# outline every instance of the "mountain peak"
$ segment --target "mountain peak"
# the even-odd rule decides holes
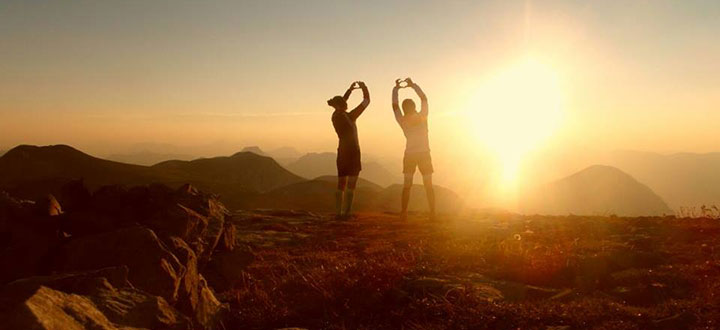
[[[19,145],[7,151],[1,158],[7,161],[14,159],[44,159],[49,157],[54,158],[73,159],[77,159],[81,158],[86,159],[92,159],[93,157],[67,145],[60,144],[58,145],[38,146],[30,145]]]
[[[615,167],[603,165],[593,165],[567,177],[550,183],[524,197],[522,208],[524,213],[536,213],[558,215],[572,214],[583,215],[604,215],[612,214],[630,216],[657,215],[673,213],[665,202],[648,187],[623,171]]]
[[[248,152],[258,154],[256,155],[266,156],[266,153],[261,150],[258,146],[249,146],[242,149],[241,152]]]
[[[229,157],[230,158],[234,159],[238,158],[245,159],[273,159],[268,156],[254,152],[250,151],[241,151],[236,153]]]
[[[633,177],[618,168],[612,166],[596,164],[597,165],[592,165],[568,177],[568,178],[572,178],[588,176],[599,176],[603,178],[610,178],[612,177],[617,178],[630,179],[635,180]]]

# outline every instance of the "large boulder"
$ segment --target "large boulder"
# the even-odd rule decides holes
[[[244,269],[255,260],[255,256],[249,246],[244,246],[230,251],[220,251],[213,254],[212,258],[203,271],[203,274],[206,276],[212,287],[221,292],[229,290],[239,281],[242,279]]]
[[[78,211],[67,214],[69,231],[74,235],[85,235],[109,231],[138,224],[150,228],[163,240],[169,237],[179,237],[192,247],[201,265],[207,262],[217,245],[226,238],[225,231],[228,227],[226,224],[229,212],[215,195],[202,193],[190,185],[185,185],[176,190],[160,184],[154,184],[129,188],[119,185],[101,187],[91,197],[86,208],[73,207]],[[72,186],[64,189],[75,192],[69,200],[79,200],[83,198],[82,188]],[[222,242],[224,247],[231,247],[231,243]]]
[[[217,327],[226,309],[217,299],[201,272],[207,265],[216,249],[224,253],[233,251],[235,244],[235,228],[228,219],[230,214],[216,196],[203,193],[188,185],[176,190],[158,184],[128,188],[120,185],[101,187],[91,195],[81,181],[73,181],[60,188],[57,199],[51,196],[39,202],[26,202],[13,199],[6,195],[0,195],[0,263],[11,267],[0,267],[0,284],[23,278],[35,276],[32,281],[24,281],[24,287],[32,287],[22,295],[13,295],[15,304],[44,298],[63,306],[62,311],[84,310],[92,314],[84,315],[74,312],[57,318],[67,321],[60,326],[100,328],[106,327],[102,315],[112,323],[149,328],[174,328],[168,324],[142,325],[157,319],[150,315],[155,315],[172,323],[208,329]],[[50,279],[38,275],[90,272],[108,267],[126,267],[125,280],[109,280],[107,276],[86,276],[78,283],[80,276],[73,275],[71,280],[59,277]],[[124,310],[121,306],[136,306],[140,309],[155,310],[152,314],[135,315],[138,309]],[[94,305],[100,316],[87,306],[87,301]],[[58,200],[67,202],[68,207],[62,207]],[[172,306],[171,312],[162,306]],[[53,324],[38,327],[53,328]]]
[[[77,182],[71,182],[61,188],[67,201],[72,205],[71,211],[65,214],[67,231],[74,237],[90,235],[105,232],[113,231],[119,228],[135,225],[138,217],[135,209],[140,200],[132,198],[128,188],[118,185],[107,186],[101,187],[87,199],[82,191],[84,187],[77,187]],[[84,200],[86,205],[79,205],[79,200]]]
[[[60,274],[49,276],[33,277],[12,282],[0,290],[0,324],[13,329],[84,329],[88,328],[99,329],[113,329],[126,327],[156,329],[191,329],[191,323],[189,319],[178,312],[161,297],[152,295],[131,286],[127,279],[128,268],[124,267],[114,267],[89,272]]]
[[[89,190],[85,185],[82,179],[78,180],[73,180],[62,186],[57,196],[58,200],[66,212],[74,212],[89,207],[91,198],[91,194]]]
[[[68,294],[42,286],[26,297],[15,297],[17,304],[9,306],[0,311],[0,323],[9,329],[67,329],[71,330],[96,329],[117,329],[109,319],[100,312],[89,298],[73,294]]]
[[[38,214],[37,203],[15,199],[4,193],[0,193],[0,284],[6,283],[13,280],[38,274],[44,272],[48,254],[56,248],[60,241],[58,237],[59,217]]]
[[[81,181],[73,181],[62,187],[62,200],[68,201],[70,212],[65,216],[69,233],[75,236],[87,235],[114,230],[120,228],[138,224],[151,228],[160,238],[179,237],[192,247],[202,265],[206,263],[221,240],[223,248],[231,249],[233,242],[229,241],[235,237],[225,235],[227,229],[232,230],[227,224],[230,213],[215,195],[203,193],[188,184],[174,190],[162,184],[154,184],[129,188],[121,185],[116,185],[100,187],[95,193],[88,197]]]
[[[198,302],[192,314],[191,314],[198,324],[202,326],[206,329],[214,329],[221,325],[222,319],[227,310],[227,306],[220,303],[217,299],[212,289],[208,286],[207,282],[201,274],[198,283]]]
[[[202,234],[207,230],[208,222],[208,218],[185,206],[180,204],[172,204],[159,210],[143,222],[143,224],[154,230],[160,238],[178,237],[186,242],[193,247],[193,251],[197,254],[204,252],[206,245],[202,238]]]
[[[217,196],[210,194],[204,194],[193,187],[189,185],[185,185],[176,190],[176,195],[179,199],[179,203],[188,207],[205,217],[206,225],[204,229],[196,240],[185,240],[192,244],[197,241],[196,250],[201,266],[210,260],[211,255],[222,239],[222,246],[227,250],[231,250],[234,244],[234,227],[229,223],[230,213],[224,205],[219,200]]]
[[[183,240],[178,237],[171,237],[166,240],[167,246],[171,249],[185,267],[186,271],[182,279],[178,294],[178,301],[177,308],[187,315],[191,316],[197,324],[205,328],[213,328],[220,319],[225,307],[219,302],[203,277],[198,271],[197,264],[197,257],[192,249]]]
[[[50,194],[40,199],[36,205],[36,214],[39,216],[58,216],[63,214],[63,208],[55,197],[51,194]]]
[[[73,239],[61,247],[53,263],[54,269],[61,271],[91,270],[107,267],[125,265],[130,269],[128,277],[131,283],[141,289],[164,298],[172,303],[178,299],[178,291],[181,281],[187,270],[159,239],[152,230],[141,227],[129,227],[110,232],[86,236]]]

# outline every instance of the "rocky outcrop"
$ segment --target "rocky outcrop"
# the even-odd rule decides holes
[[[180,313],[164,299],[133,287],[127,279],[128,267],[114,267],[89,272],[33,277],[13,282],[7,285],[1,290],[0,309],[0,323],[10,329],[32,328],[37,329],[114,329],[125,327],[157,329],[190,329],[192,324],[190,319]]]
[[[178,308],[185,313],[192,316],[201,324],[207,327],[211,327],[217,322],[223,311],[223,306],[215,297],[213,291],[209,288],[207,283],[203,276],[198,270],[197,257],[194,251],[181,239],[177,237],[170,237],[167,243],[170,248],[184,266],[185,272],[178,289]]]
[[[241,249],[236,249],[233,251],[218,251],[218,253],[214,254],[212,259],[205,269],[205,275],[214,288],[223,291],[231,289],[233,285],[242,279],[242,270],[255,260],[255,255],[249,247],[244,247]]]
[[[186,269],[178,260],[160,241],[152,230],[138,226],[100,234],[86,236],[71,240],[61,248],[53,262],[53,269],[59,271],[66,271],[89,270],[113,266],[124,265],[130,268],[128,277],[135,286],[173,302],[177,301],[178,289],[181,281],[186,273]]]
[[[219,301],[202,272],[212,260],[216,249],[223,255],[235,249],[235,228],[229,221],[229,213],[216,196],[203,193],[188,184],[176,190],[160,185],[139,186],[129,188],[122,186],[105,186],[92,193],[79,181],[74,181],[60,188],[57,198],[51,196],[38,202],[17,200],[6,194],[0,194],[0,280],[0,323],[15,328],[64,329],[96,328],[101,329],[131,328],[168,329],[213,329],[221,326],[226,306]]]
[[[40,203],[15,199],[4,193],[0,193],[0,284],[19,278],[31,276],[43,272],[46,264],[46,256],[57,247],[60,243],[57,233],[59,222],[58,218],[49,216],[46,207],[44,214],[41,210]]]
[[[4,325],[11,329],[22,329],[26,328],[39,329],[85,329],[89,328],[98,329],[115,329],[114,325],[107,318],[104,314],[99,311],[89,299],[85,297],[61,292],[43,286],[29,296],[20,298],[21,302],[17,305],[11,305],[8,310],[4,310],[0,319]]]

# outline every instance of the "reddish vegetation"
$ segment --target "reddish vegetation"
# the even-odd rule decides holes
[[[404,222],[389,214],[363,214],[351,221],[335,221],[327,214],[287,211],[228,212],[216,198],[188,186],[176,190],[160,185],[131,187],[108,186],[91,193],[78,181],[64,186],[57,197],[31,202],[0,194],[0,296],[0,323],[13,328],[33,328],[52,321],[64,328],[111,328],[116,327],[196,329],[270,329],[293,327],[316,329],[585,329],[715,329],[720,319],[720,221],[712,219],[585,217],[553,217],[481,214],[443,217],[432,223],[417,215]]]
[[[341,329],[534,328],[556,328],[641,329],[716,328],[720,319],[720,221],[707,219],[582,217],[526,217],[506,215],[451,217],[430,223],[417,217],[405,223],[385,214],[365,214],[350,222],[337,222],[307,214],[244,214],[235,217],[239,241],[250,247],[244,253],[253,260],[232,283],[233,289],[221,295],[233,310],[226,325],[232,328],[272,328],[293,327]]]

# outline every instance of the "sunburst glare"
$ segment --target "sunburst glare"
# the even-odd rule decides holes
[[[563,105],[564,93],[560,77],[555,69],[550,65],[532,57],[528,57],[504,68],[481,82],[467,110],[471,119],[468,123],[471,127],[475,140],[470,143],[482,143],[491,151],[499,167],[496,182],[499,191],[510,191],[516,187],[519,170],[524,159],[529,152],[542,145],[560,126],[564,113]]]

